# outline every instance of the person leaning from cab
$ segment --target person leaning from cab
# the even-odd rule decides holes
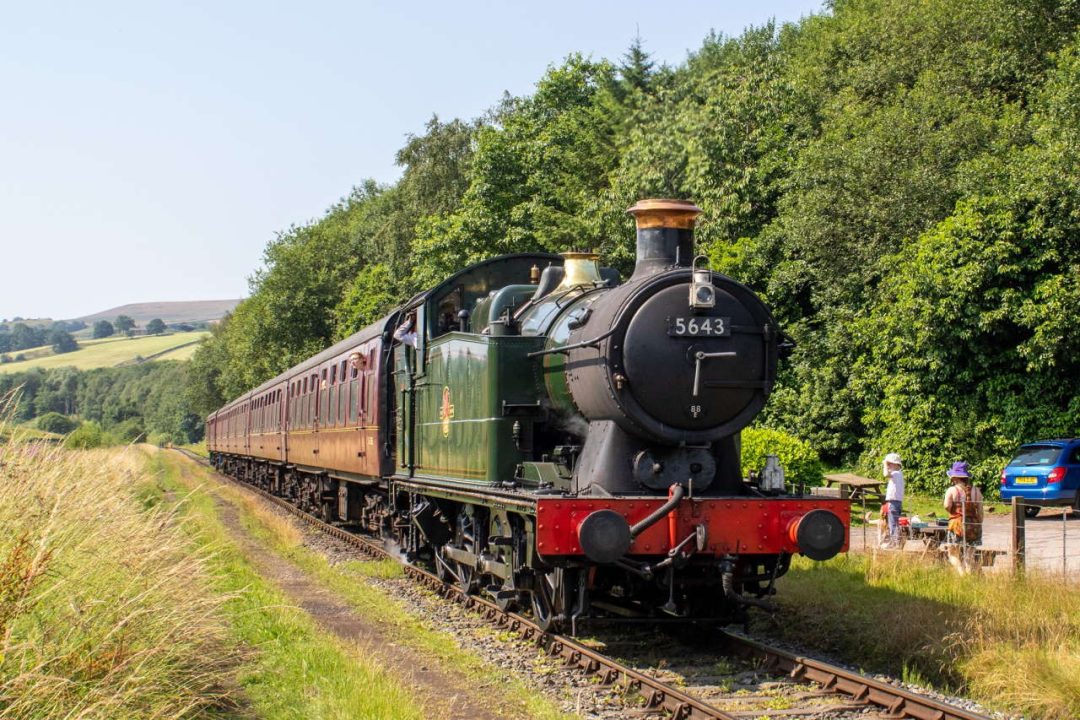
[[[967,461],[956,461],[946,473],[953,484],[945,493],[943,505],[949,516],[947,538],[949,543],[979,544],[982,536],[983,510],[983,496],[978,487],[974,486],[971,480]]]
[[[417,333],[415,328],[416,322],[415,312],[410,312],[394,332],[393,339],[405,345],[417,348]]]

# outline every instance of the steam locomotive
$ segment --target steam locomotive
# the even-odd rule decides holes
[[[207,418],[207,442],[215,468],[283,497],[330,522],[385,538],[413,562],[425,564],[469,592],[487,594],[503,607],[526,606],[543,628],[574,630],[581,619],[601,616],[742,619],[748,606],[765,605],[795,552],[822,561],[847,548],[850,506],[843,500],[805,495],[788,486],[775,462],[748,479],[741,473],[739,434],[765,406],[787,341],[765,305],[752,291],[693,256],[693,227],[701,210],[685,200],[642,200],[629,209],[637,223],[637,266],[625,282],[590,253],[506,255],[472,265],[416,296],[384,318],[227,404]]]

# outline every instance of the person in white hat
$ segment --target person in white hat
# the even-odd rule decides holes
[[[894,547],[900,547],[900,530],[899,523],[904,495],[904,479],[902,471],[902,462],[899,454],[894,452],[886,455],[883,462],[883,473],[887,481],[885,500],[889,536],[883,546]]]

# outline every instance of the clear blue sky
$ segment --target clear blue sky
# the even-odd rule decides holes
[[[132,302],[229,298],[247,295],[247,278],[260,264],[262,250],[277,230],[313,219],[365,177],[391,183],[400,174],[392,159],[408,133],[419,133],[430,116],[475,118],[497,103],[503,93],[528,94],[547,66],[574,52],[618,60],[638,32],[656,61],[676,65],[713,29],[731,36],[769,19],[792,20],[820,10],[820,0],[617,2],[303,2],[35,2],[0,0],[0,319],[15,316],[69,318]]]

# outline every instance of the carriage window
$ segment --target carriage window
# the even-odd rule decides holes
[[[335,364],[331,369],[330,384],[335,384],[337,381],[337,365]]]
[[[344,425],[346,421],[349,393],[349,386],[344,383],[344,373],[343,375],[343,381],[340,387],[339,394],[336,405],[337,411],[337,421],[339,425]]]
[[[355,424],[357,420],[359,400],[359,381],[353,379],[349,384],[348,413],[348,421],[350,425]]]

